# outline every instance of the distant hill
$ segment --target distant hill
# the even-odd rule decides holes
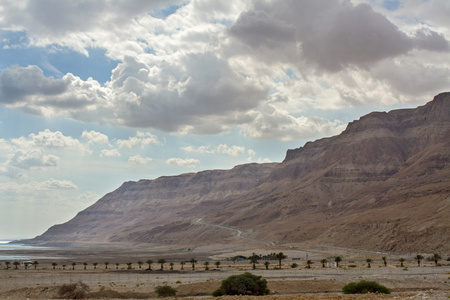
[[[344,132],[336,136],[306,143],[303,147],[287,151],[286,157],[283,163],[239,165],[230,170],[214,170],[124,183],[120,188],[106,195],[67,223],[56,225],[29,242],[118,242],[175,244],[232,243],[243,236],[262,242],[289,243],[306,241],[343,247],[391,251],[450,252],[450,93],[442,93],[425,105],[417,108],[371,113],[349,124]]]

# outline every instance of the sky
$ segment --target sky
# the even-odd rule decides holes
[[[446,0],[279,0],[240,0],[226,1],[204,0],[95,0],[62,1],[58,0],[0,0],[0,239],[30,238],[41,234],[52,225],[65,222],[125,182],[210,169],[228,169],[243,163],[282,162],[287,149],[302,147],[306,142],[338,134],[345,130],[346,124],[369,112],[416,107],[429,101],[438,93],[450,90],[450,1]]]

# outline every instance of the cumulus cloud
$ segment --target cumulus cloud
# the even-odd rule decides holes
[[[135,127],[152,127],[171,132],[191,132],[212,133],[223,132],[223,126],[214,126],[216,116],[222,117],[227,116],[230,123],[234,116],[258,105],[266,96],[268,89],[254,78],[249,78],[242,74],[234,72],[227,61],[210,52],[186,54],[180,58],[175,58],[169,62],[161,62],[156,65],[151,65],[133,58],[128,58],[113,71],[112,82],[115,89],[120,90],[123,95],[127,97],[125,101],[118,102],[116,112],[120,123]],[[129,77],[130,72],[139,76]]]
[[[111,74],[110,81],[102,85],[93,79],[83,80],[69,72],[60,78],[46,77],[38,66],[12,66],[3,70],[0,76],[0,101],[3,105],[41,116],[66,116],[82,122],[95,122],[139,128],[151,128],[178,134],[215,134],[228,132],[239,125],[249,137],[274,138],[286,140],[323,132],[333,132],[334,121],[323,122],[313,117],[298,117],[300,108],[306,101],[311,109],[337,109],[344,105],[357,106],[369,102],[347,95],[356,94],[365,99],[404,102],[404,95],[397,95],[410,87],[397,78],[401,71],[414,71],[414,79],[423,71],[447,76],[449,44],[446,38],[448,23],[444,12],[447,6],[442,0],[420,2],[421,11],[408,3],[403,4],[396,15],[383,14],[364,1],[293,0],[283,1],[268,0],[236,1],[231,5],[220,4],[216,1],[153,1],[145,3],[131,1],[115,3],[105,0],[94,3],[56,3],[52,0],[47,0],[38,5],[31,1],[18,4],[10,2],[3,3],[4,16],[0,23],[5,30],[24,31],[29,45],[40,46],[68,47],[89,55],[88,48],[107,49],[107,56],[120,61]],[[448,82],[442,78],[434,85],[431,80],[410,89],[428,96],[439,92]],[[137,137],[126,140],[116,140],[117,148],[129,148],[157,143],[151,136]],[[418,26],[411,26],[401,12],[417,15],[418,20],[436,15],[436,19],[427,19]],[[442,61],[423,61],[412,63],[419,56],[424,57],[423,52],[442,55]],[[155,10],[173,4],[179,6],[174,14],[160,17]],[[354,69],[365,78],[359,81],[342,79]],[[262,108],[270,103],[279,106],[277,114]],[[286,71],[298,73],[298,78],[280,79]],[[277,90],[283,80],[293,83],[281,92]],[[401,66],[391,74],[386,66],[390,63]],[[98,135],[98,142],[106,143],[107,137]],[[87,132],[82,138],[94,143]],[[282,122],[275,126],[269,125],[277,120]],[[273,95],[279,96],[275,104]]]
[[[214,154],[215,152],[214,150],[210,150],[210,146],[209,145],[207,146],[201,146],[194,148],[196,147],[190,146],[182,147],[181,149],[185,151],[185,152],[203,154]]]
[[[181,166],[185,167],[194,168],[200,163],[200,161],[196,159],[190,159],[174,158],[170,158],[165,162],[168,164],[176,166]]]
[[[82,136],[81,137],[86,140],[88,144],[107,144],[109,143],[109,139],[107,135],[92,130],[90,131],[89,131],[86,130],[82,132]]]
[[[134,155],[136,156],[130,156],[128,160],[128,163],[136,165],[144,165],[152,161],[152,158],[147,157],[143,157],[139,155]]]
[[[23,102],[29,96],[34,96],[38,97],[43,96],[50,96],[64,93],[67,89],[67,83],[62,79],[55,79],[52,77],[45,77],[41,69],[36,66],[21,67],[16,65],[2,71],[0,75],[0,101],[7,104],[13,104],[19,102]]]
[[[366,68],[383,59],[390,57],[395,57],[407,53],[415,48],[437,51],[448,51],[448,43],[442,35],[430,30],[416,32],[415,36],[410,36],[401,30],[386,17],[380,13],[374,11],[370,5],[363,3],[354,5],[348,1],[297,1],[255,1],[252,9],[242,13],[236,22],[229,30],[230,35],[267,61],[278,61],[289,62],[297,66],[313,65],[325,71],[336,72],[352,65]],[[275,49],[279,54],[275,55],[270,49]],[[236,51],[243,51],[241,47]]]
[[[29,151],[25,152],[18,150],[14,155],[10,157],[7,163],[10,166],[17,167],[22,169],[41,168],[56,167],[60,158],[54,155],[45,155],[43,151],[39,149]]]
[[[92,153],[92,152],[87,146],[82,144],[79,140],[65,135],[59,131],[52,131],[48,129],[43,130],[45,131],[41,131],[37,134],[32,133],[27,136],[29,137],[21,137],[11,140],[12,145],[13,145],[20,149],[33,149],[37,147],[40,148],[65,148],[70,149],[77,150],[86,155]]]
[[[103,149],[102,151],[101,149],[100,157],[119,157],[121,156],[120,152],[116,149],[110,149],[112,150],[107,149]]]
[[[264,113],[257,111],[253,112],[255,116],[253,122],[247,124],[241,125],[242,132],[247,136],[254,138],[263,139],[286,140],[305,139],[317,136],[328,136],[340,133],[345,129],[345,125],[338,121],[330,121],[326,119],[317,117],[307,117],[303,116],[299,117],[292,117],[289,113],[281,111],[269,104],[265,109]]]
[[[227,154],[228,155],[236,157],[244,153],[245,153],[245,148],[246,147],[233,145],[234,146],[229,146],[225,144],[220,144],[217,148],[217,153]]]
[[[135,137],[131,137],[126,140],[116,140],[116,143],[119,148],[132,148],[136,146],[141,146],[141,148],[143,148],[148,145],[151,144],[161,144],[158,140],[157,136],[154,135],[148,132],[142,132],[138,131]]]

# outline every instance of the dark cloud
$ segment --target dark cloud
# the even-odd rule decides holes
[[[249,109],[255,107],[266,98],[268,89],[254,81],[234,72],[225,60],[218,58],[212,53],[186,54],[179,62],[165,62],[153,67],[129,58],[114,71],[112,85],[121,89],[124,95],[132,95],[130,99],[117,103],[116,114],[122,123],[134,127],[154,127],[166,131],[177,131],[187,125],[206,122],[209,129],[216,128],[220,133],[223,129],[223,124],[215,127],[212,120],[216,117],[222,117],[246,112]],[[149,75],[152,67],[154,75]],[[130,73],[142,75],[129,76]]]
[[[230,35],[244,44],[250,47],[252,52],[256,52],[265,47],[278,50],[279,55],[265,56],[265,61],[278,61],[282,57],[291,57],[291,63],[300,67],[304,65],[313,65],[323,70],[335,72],[352,65],[366,68],[383,59],[408,53],[411,49],[418,48],[436,51],[448,51],[448,43],[442,35],[432,31],[418,31],[415,37],[410,37],[381,14],[376,12],[368,4],[360,4],[355,6],[348,1],[338,1],[318,0],[314,1],[300,0],[291,0],[287,1],[255,1],[253,10],[242,13],[238,20],[229,30]],[[292,57],[292,48],[294,44],[298,48],[296,55]],[[287,50],[289,55],[283,55]]]
[[[295,39],[295,28],[292,24],[288,24],[281,20],[277,20],[270,16],[265,11],[248,11],[241,14],[235,24],[229,29],[229,33],[239,39],[243,40],[252,47],[257,48],[263,46],[271,48],[279,48],[280,43],[294,43]]]
[[[415,36],[415,44],[417,48],[422,49],[434,51],[449,52],[449,43],[442,34],[432,31],[428,29],[423,29],[421,30],[417,30]]]
[[[41,69],[36,66],[21,67],[16,65],[4,70],[0,75],[0,102],[8,104],[24,101],[25,97],[31,95],[43,95],[50,96],[64,93],[67,89],[67,82],[61,79],[55,79],[52,77],[45,77]]]

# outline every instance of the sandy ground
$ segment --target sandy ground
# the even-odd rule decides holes
[[[136,248],[132,251],[119,248],[71,248],[27,251],[14,254],[40,261],[35,270],[34,266],[25,269],[21,265],[17,270],[12,264],[7,271],[3,260],[0,266],[0,299],[40,298],[44,299],[57,298],[58,290],[61,285],[81,281],[89,286],[88,298],[126,298],[135,299],[156,297],[154,290],[157,285],[167,284],[177,289],[177,297],[200,297],[205,300],[219,286],[221,281],[231,275],[249,271],[267,279],[271,295],[263,298],[272,299],[444,299],[450,297],[450,262],[442,260],[437,268],[433,262],[426,261],[420,268],[413,259],[414,254],[397,255],[357,250],[332,248],[324,246],[310,247],[286,245],[273,248],[264,247],[252,249],[223,249],[202,247],[194,248],[158,249]],[[389,295],[342,295],[341,290],[345,284],[365,279],[375,281],[388,287],[393,293]],[[264,261],[260,261],[256,270],[252,270],[252,265],[246,260],[234,263],[226,259],[236,255],[266,254],[280,251],[288,255],[288,259],[284,260],[281,270],[277,269],[278,261],[270,261],[269,270],[265,270]],[[334,255],[341,255],[344,259],[339,267],[321,268],[320,259],[325,258],[332,262]],[[194,271],[190,263],[186,262],[182,271],[180,261],[187,261],[193,257],[199,260]],[[159,270],[161,265],[155,262],[163,256],[167,261],[164,265],[164,271]],[[305,259],[310,259],[314,262],[311,269],[306,268]],[[388,256],[388,266],[384,267],[380,256]],[[152,271],[146,270],[149,266],[144,262],[153,259]],[[405,267],[400,267],[399,257],[406,258]],[[224,297],[228,299],[254,299],[251,297]],[[372,258],[371,268],[367,267],[366,258]],[[204,261],[210,262],[209,270],[205,270]],[[132,269],[127,268],[126,262],[132,262]],[[137,263],[139,260],[145,263],[139,268]],[[220,261],[220,267],[216,268],[215,261]],[[296,268],[290,268],[293,263],[299,264]],[[110,261],[106,270],[104,261]],[[53,270],[52,261],[58,264]],[[93,266],[92,262],[98,262],[97,268]],[[0,254],[12,254],[3,250]],[[84,270],[83,261],[88,264]],[[72,261],[76,263],[73,271]],[[174,264],[171,271],[170,261]],[[119,265],[116,269],[116,261]]]

